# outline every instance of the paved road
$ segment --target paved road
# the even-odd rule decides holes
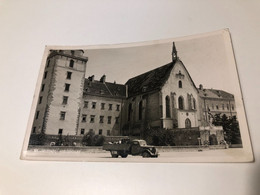
[[[212,150],[206,150],[201,152],[197,151],[183,152],[161,152],[158,158],[143,158],[140,156],[132,156],[130,155],[126,158],[111,158],[110,153],[105,151],[96,153],[78,152],[61,151],[59,152],[51,151],[45,152],[47,151],[33,152],[29,151],[25,152],[25,154],[28,160],[46,160],[69,161],[79,161],[102,162],[141,162],[139,163],[147,162],[151,163],[158,162],[243,162],[247,162],[251,160],[247,156],[247,152],[241,148],[230,148],[232,149]]]

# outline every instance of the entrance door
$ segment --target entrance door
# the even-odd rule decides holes
[[[187,118],[185,121],[185,128],[191,128],[191,123],[190,119]]]

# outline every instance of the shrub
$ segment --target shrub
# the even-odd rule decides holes
[[[29,145],[44,145],[44,144],[46,140],[46,136],[44,132],[39,133],[41,134],[31,134],[29,142]]]
[[[88,133],[83,136],[82,141],[82,145],[89,146],[102,146],[104,142],[104,136],[100,135],[94,135],[96,134],[92,131],[89,131]]]

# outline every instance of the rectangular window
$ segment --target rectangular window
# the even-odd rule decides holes
[[[39,112],[41,111],[37,111],[36,114],[36,118],[37,120],[39,116]]]
[[[102,129],[99,129],[99,135],[102,135]]]
[[[60,120],[65,120],[65,118],[66,112],[61,111],[60,114]]]
[[[100,116],[100,121],[98,122],[103,123],[104,121],[104,116]]]
[[[41,92],[42,91],[43,93],[45,86],[45,84],[42,84]]]
[[[107,136],[110,136],[111,135],[110,130],[107,130]]]
[[[112,110],[112,104],[109,104],[109,110]]]
[[[104,110],[105,108],[105,103],[101,103],[101,109]]]
[[[69,72],[68,70],[67,75],[66,79],[67,77],[67,79],[71,79],[72,72]]]
[[[44,79],[48,78],[47,77],[47,72],[48,74],[47,70],[44,74]]]
[[[50,60],[48,60],[47,66],[48,68],[50,64]]]
[[[82,122],[86,122],[87,115],[83,114],[82,117]]]
[[[69,91],[70,88],[70,84],[65,83],[65,91]]]
[[[58,134],[61,135],[62,135],[63,131],[63,129],[59,129]]]
[[[109,116],[108,117],[108,122],[106,123],[111,124],[111,118],[113,117]]]
[[[216,107],[217,111],[219,108],[217,104]]]
[[[222,110],[225,110],[225,107],[223,103],[222,106]]]
[[[119,111],[120,109],[120,105],[117,105],[117,106],[116,110]]]
[[[232,103],[231,107],[233,111],[234,109],[234,105]]]
[[[88,108],[88,101],[84,101],[84,108]]]
[[[90,119],[90,123],[94,123],[95,121],[95,115],[91,115]]]
[[[119,124],[119,117],[116,117],[116,124]]]
[[[63,100],[62,104],[67,104],[68,102],[68,96],[63,96]]]
[[[96,102],[92,102],[92,109],[96,109]]]
[[[81,133],[79,134],[84,135],[85,133],[85,129],[81,129]]]
[[[39,99],[39,104],[43,103],[42,102],[42,98],[44,97],[40,96]]]
[[[36,127],[33,127],[33,129],[32,133],[36,133]]]
[[[229,104],[227,104],[227,110],[229,110]]]

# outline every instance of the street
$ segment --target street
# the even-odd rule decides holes
[[[93,153],[84,152],[76,151],[73,152],[69,151],[36,151],[38,152],[32,151],[28,151],[24,153],[27,160],[46,160],[51,161],[49,160],[62,161],[78,161],[101,162],[135,162],[142,163],[146,162],[148,163],[171,162],[248,162],[252,159],[247,159],[247,152],[241,148],[233,148],[229,149],[209,150],[204,150],[200,152],[199,151],[175,152],[160,152],[158,158],[144,158],[141,156],[134,156],[130,155],[126,158],[120,158],[122,157],[114,158],[111,157],[110,152],[104,151]]]

